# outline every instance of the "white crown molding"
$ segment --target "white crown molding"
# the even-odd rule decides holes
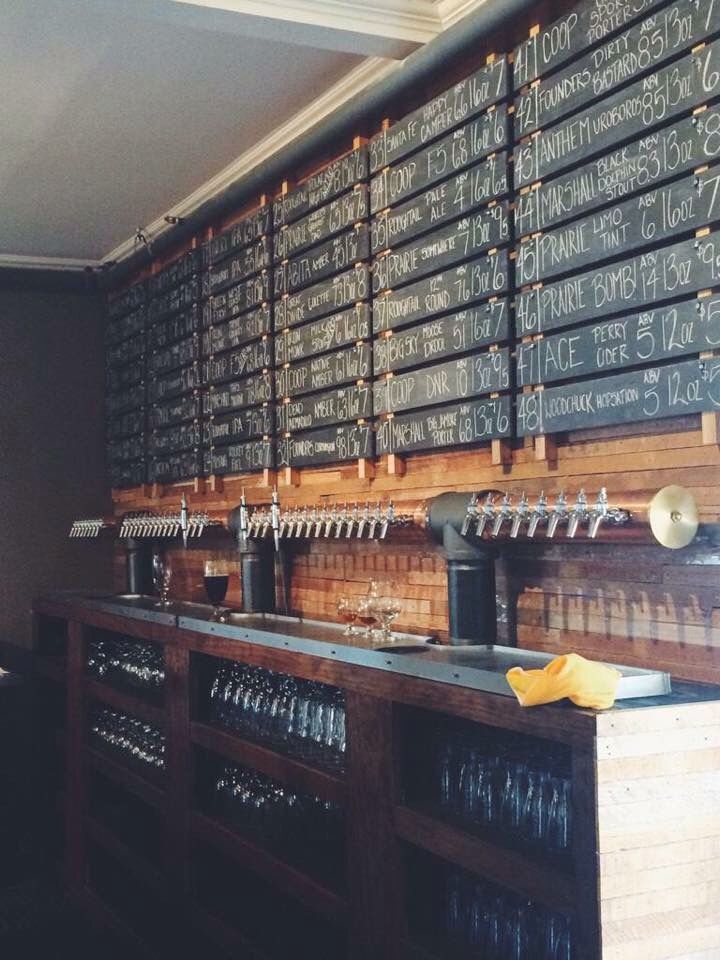
[[[171,228],[165,221],[165,216],[187,217],[205,202],[213,198],[258,167],[290,142],[308,131],[339,107],[346,103],[368,86],[401,68],[403,63],[379,58],[368,58],[314,101],[311,105],[294,115],[196,190],[153,222],[145,226],[144,231],[151,243]],[[131,255],[138,247],[134,238],[129,238],[104,256],[103,261],[119,261]]]
[[[224,11],[242,16],[284,21],[297,24],[421,43],[425,43],[441,32],[443,26],[435,3],[429,0],[313,0],[172,0],[176,3]]]
[[[102,267],[102,261],[96,260],[86,260],[57,257],[32,256],[8,254],[0,254],[0,268],[11,269],[36,269],[50,271],[82,271],[88,268],[94,269]]]
[[[441,21],[442,29],[445,30],[476,9],[484,5],[489,0],[437,0],[436,5],[437,12]]]

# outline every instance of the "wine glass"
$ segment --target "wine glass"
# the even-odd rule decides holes
[[[212,619],[216,621],[221,620],[221,608],[227,593],[229,578],[227,562],[222,560],[208,559],[204,565],[204,584],[206,595],[213,608]]]
[[[337,611],[340,618],[346,625],[344,632],[345,636],[349,637],[355,634],[359,613],[359,597],[347,594],[342,594],[337,601]]]
[[[383,581],[374,585],[374,594],[371,599],[380,624],[381,639],[385,642],[392,642],[391,624],[398,616],[402,609],[402,603],[396,595],[398,587],[394,581]]]
[[[162,550],[155,550],[153,554],[152,561],[153,584],[156,592],[160,598],[155,605],[162,607],[169,607],[171,603],[169,596],[170,584],[172,576],[172,570],[169,558]]]

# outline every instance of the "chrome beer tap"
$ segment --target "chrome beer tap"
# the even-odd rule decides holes
[[[241,493],[240,506],[239,521],[238,538],[241,546],[245,546],[247,541],[248,533],[248,515],[245,491],[243,487]]]
[[[288,512],[286,529],[287,531],[287,537],[288,539],[292,538],[294,533],[295,527],[297,520],[297,506]]]
[[[378,501],[374,510],[370,512],[369,520],[368,535],[368,539],[374,539],[378,523],[380,519],[381,503],[382,502]]]
[[[362,538],[365,528],[369,522],[370,516],[370,512],[369,501],[366,501],[362,514],[359,519],[357,537]]]
[[[304,507],[298,511],[298,517],[295,530],[295,538],[297,539],[302,537],[308,526],[308,511],[306,507]]]
[[[522,524],[526,518],[528,510],[528,499],[524,491],[523,491],[514,512],[510,532],[510,538],[516,539],[520,530]]]
[[[532,510],[528,527],[527,536],[532,539],[535,535],[538,525],[542,522],[546,522],[547,518],[547,501],[543,491],[541,491],[536,502],[535,506]]]
[[[626,523],[630,520],[630,512],[621,508],[610,508],[606,488],[602,487],[598,493],[595,503],[588,513],[589,520],[587,536],[591,539],[595,539],[602,523],[611,523],[617,525],[622,525]]]
[[[342,510],[338,514],[335,531],[335,539],[339,539],[343,528],[347,521],[347,501],[343,505]]]
[[[473,494],[470,499],[466,509],[466,514],[461,529],[461,535],[465,536],[468,534],[471,524],[478,519],[477,502],[476,494]]]
[[[185,494],[183,493],[181,498],[181,502],[179,524],[182,534],[183,546],[186,550],[187,547],[189,523],[188,522],[188,507]]]
[[[349,514],[348,518],[346,535],[346,539],[351,537],[354,529],[359,520],[359,516],[358,503],[356,502],[352,510]]]
[[[488,493],[480,511],[475,532],[476,537],[482,536],[488,523],[494,520],[495,516],[494,497],[493,493]]]
[[[577,495],[575,503],[569,513],[567,537],[571,539],[575,537],[579,524],[589,516],[587,508],[587,500],[584,489],[581,488]]]
[[[567,522],[568,514],[567,502],[563,489],[556,496],[552,507],[550,511],[546,535],[547,538],[553,538],[556,532],[558,525],[562,522]]]
[[[388,501],[390,502],[385,510],[380,529],[379,538],[380,540],[384,540],[387,534],[389,525],[393,523],[395,519],[394,507],[392,501]]]
[[[494,522],[491,531],[491,535],[494,539],[500,534],[503,524],[510,519],[511,513],[510,503],[512,497],[507,493],[503,496],[499,510],[496,514]]]
[[[333,505],[333,507],[327,511],[323,534],[324,538],[328,539],[330,535],[337,516],[337,500]]]
[[[280,518],[280,503],[277,488],[273,488],[271,503],[271,525],[274,545],[276,552],[279,551],[280,546],[279,542]]]

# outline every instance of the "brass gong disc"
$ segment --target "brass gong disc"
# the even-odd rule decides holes
[[[658,542],[667,548],[676,549],[686,546],[693,540],[698,530],[699,522],[697,506],[694,498],[690,492],[678,485],[670,485],[659,490],[652,499],[648,507],[648,517],[652,532]]]

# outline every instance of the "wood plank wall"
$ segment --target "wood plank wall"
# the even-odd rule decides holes
[[[588,656],[665,669],[680,677],[720,682],[720,544],[704,535],[686,550],[672,551],[653,545],[592,543],[511,545],[499,565],[498,592],[508,605],[508,624],[501,624],[500,635],[511,642],[556,653],[574,650]],[[703,444],[698,417],[660,424],[662,432],[610,437],[606,431],[560,438],[556,462],[536,461],[531,446],[519,443],[508,466],[492,466],[489,448],[408,456],[405,476],[389,476],[381,460],[373,480],[358,480],[355,464],[329,469],[309,468],[299,471],[299,486],[279,486],[283,505],[306,504],[328,499],[351,502],[392,498],[398,510],[412,509],[420,502],[447,490],[470,491],[491,487],[535,494],[544,489],[549,495],[564,487],[573,496],[582,485],[592,495],[603,483],[619,506],[624,492],[676,484],[687,486],[698,499],[703,523],[715,524],[720,514],[720,449]],[[444,555],[420,530],[398,531],[384,543],[321,542],[292,547],[291,606],[295,614],[333,620],[337,595],[343,591],[365,592],[369,578],[394,579],[405,606],[398,627],[447,635],[447,614]],[[225,480],[222,493],[195,493],[192,485],[174,485],[156,500],[139,490],[115,492],[115,511],[143,508],[168,509],[177,505],[183,489],[192,507],[226,511],[237,505],[243,486],[250,503],[267,502],[270,491],[253,476]],[[207,550],[173,551],[176,595],[203,600],[202,566]],[[228,599],[240,603],[239,585],[234,579]],[[116,565],[118,586],[125,584],[121,554]]]

